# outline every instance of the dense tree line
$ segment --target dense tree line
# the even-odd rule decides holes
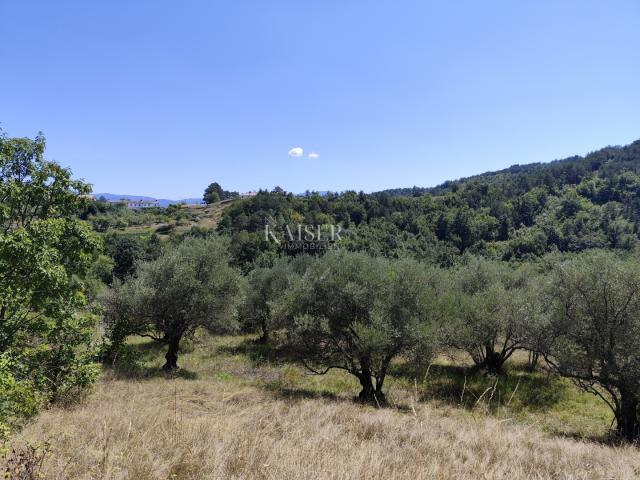
[[[293,272],[289,277],[286,290],[274,291],[267,301],[272,329],[285,329],[287,349],[313,373],[324,373],[333,368],[345,370],[357,377],[362,386],[359,399],[384,404],[383,384],[390,362],[399,355],[416,362],[428,362],[435,351],[455,348],[468,353],[479,371],[496,374],[516,350],[527,350],[533,358],[544,357],[548,368],[575,381],[578,386],[601,397],[613,409],[619,434],[628,439],[638,437],[638,405],[640,390],[640,355],[637,346],[640,341],[640,261],[637,256],[621,256],[600,250],[567,257],[550,256],[538,263],[512,267],[500,262],[470,258],[453,270],[426,265],[411,259],[393,260],[338,250],[306,261],[308,267],[304,274]]]

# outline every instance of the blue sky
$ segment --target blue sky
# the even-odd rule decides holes
[[[640,139],[640,3],[636,1],[490,1],[458,2],[348,0],[296,1],[56,1],[0,0],[0,126],[11,136],[32,136],[41,129],[48,138],[48,155],[94,185],[94,190],[175,198],[198,196],[209,182],[217,181],[227,189],[243,191],[277,185],[291,191],[352,189],[370,191],[403,186],[430,186],[451,179],[522,163],[551,160]],[[300,146],[305,154],[296,158],[287,152]]]

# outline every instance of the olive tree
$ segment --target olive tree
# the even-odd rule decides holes
[[[553,301],[552,335],[553,339],[549,344],[547,353],[548,361],[561,374],[574,380],[581,388],[598,396],[613,410],[617,424],[617,431],[624,439],[633,440],[639,438],[640,426],[638,418],[638,407],[640,399],[640,296],[640,260],[633,258],[622,259],[614,254],[599,251],[582,254],[576,258],[562,263],[556,267],[550,297]]]
[[[278,309],[275,305],[286,291],[305,270],[311,258],[305,254],[297,257],[285,258],[277,258],[271,267],[261,266],[254,269],[247,275],[248,286],[245,298],[240,308],[240,318],[244,328],[251,331],[260,331],[260,336],[257,343],[267,343],[272,332],[287,325],[287,319],[273,313]]]
[[[468,263],[452,272],[449,308],[449,318],[445,326],[445,339],[449,345],[467,352],[475,363],[477,369],[484,369],[490,373],[500,373],[505,362],[518,350],[527,348],[537,330],[536,326],[540,323],[540,310],[534,282],[529,270],[515,270],[502,263],[479,259],[471,259]]]
[[[242,277],[229,265],[228,242],[222,238],[215,236],[207,238],[188,238],[173,248],[165,248],[157,260],[139,263],[137,276],[124,282],[116,281],[112,289],[105,299],[105,320],[108,334],[114,341],[120,341],[128,335],[135,334],[151,338],[156,341],[167,345],[166,361],[162,369],[172,370],[177,368],[178,354],[181,340],[201,327],[213,333],[232,331],[237,328],[236,309],[242,293]]]
[[[290,349],[312,373],[323,374],[333,369],[341,369],[357,377],[361,386],[360,401],[383,405],[385,401],[383,386],[390,363],[396,356],[410,352],[419,345],[423,348],[422,356],[428,358],[434,328],[435,282],[434,273],[415,261],[409,260],[393,261],[382,258],[374,258],[362,253],[335,251],[315,259],[285,297],[280,306],[294,319],[289,335]]]

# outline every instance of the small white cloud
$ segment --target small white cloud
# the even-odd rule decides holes
[[[312,159],[316,159],[320,157],[320,155],[318,153],[312,152],[308,154],[308,158]]]
[[[293,147],[295,148],[291,148],[288,152],[288,155],[292,157],[298,158],[303,156],[304,155],[304,151],[303,148],[299,147]]]

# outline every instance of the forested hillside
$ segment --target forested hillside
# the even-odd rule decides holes
[[[390,190],[369,194],[348,191],[338,194],[296,196],[292,194],[262,191],[255,197],[237,203],[227,210],[219,226],[220,231],[233,234],[240,263],[250,262],[263,255],[271,255],[278,246],[264,239],[265,222],[274,227],[295,224],[340,224],[345,230],[342,245],[349,249],[396,257],[409,256],[446,265],[454,264],[460,253],[466,252],[503,260],[529,258],[553,251],[576,252],[591,248],[631,249],[637,244],[640,219],[640,140],[627,146],[603,148],[584,157],[574,157],[545,164],[516,165],[507,169],[449,182],[430,189],[415,188]]]

